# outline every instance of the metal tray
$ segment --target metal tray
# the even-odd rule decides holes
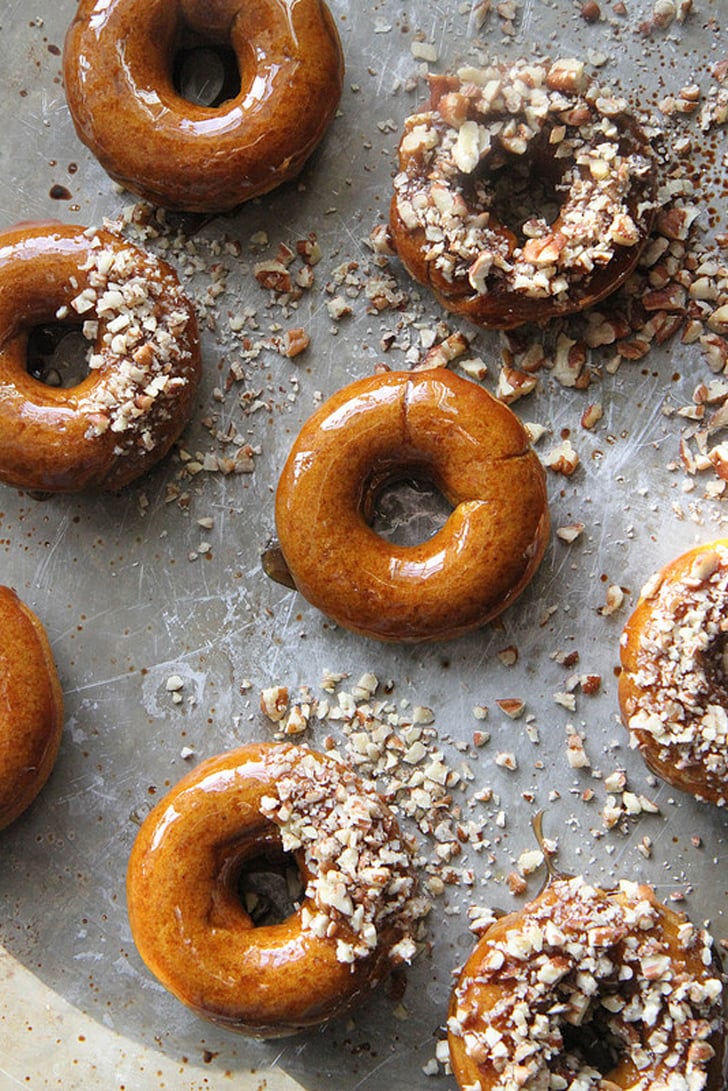
[[[680,437],[691,420],[663,410],[691,405],[694,387],[713,378],[699,347],[671,339],[613,373],[606,367],[589,391],[566,389],[547,372],[513,410],[548,429],[541,451],[568,435],[581,458],[574,476],[548,475],[554,528],[585,524],[572,544],[554,533],[542,567],[526,593],[499,621],[476,635],[433,647],[384,646],[334,628],[302,599],[264,577],[259,555],[273,529],[272,500],[279,471],[296,430],[323,397],[382,362],[408,368],[435,341],[461,328],[490,370],[483,385],[495,389],[503,339],[451,321],[392,259],[385,270],[402,299],[378,311],[366,288],[380,268],[367,239],[386,218],[400,125],[427,97],[424,74],[495,56],[583,56],[611,84],[648,109],[691,83],[708,92],[711,66],[727,54],[724,0],[695,0],[686,19],[650,29],[653,0],[600,0],[600,19],[569,0],[478,3],[460,0],[354,3],[330,0],[346,51],[347,72],[339,116],[298,182],[213,221],[171,216],[145,244],[170,256],[198,304],[204,330],[205,377],[197,412],[177,451],[147,478],[118,497],[58,497],[41,501],[4,487],[0,500],[1,582],[14,586],[47,625],[65,691],[68,718],[58,765],[42,795],[0,842],[0,1087],[54,1087],[379,1089],[454,1088],[454,1081],[435,1061],[453,970],[470,950],[469,905],[520,905],[505,879],[535,845],[530,820],[543,807],[547,836],[558,842],[560,866],[601,882],[641,876],[725,940],[728,815],[683,797],[650,777],[618,722],[616,691],[619,634],[640,586],[657,567],[683,549],[726,531],[724,508],[708,474],[689,476],[680,460]],[[338,671],[346,693],[371,671],[402,721],[419,706],[433,710],[430,741],[451,770],[470,770],[453,795],[464,816],[482,824],[483,847],[452,860],[458,879],[432,900],[430,951],[414,961],[403,998],[381,991],[349,1020],[288,1040],[261,1044],[218,1031],[190,1015],[151,978],[134,950],[125,911],[124,876],[129,850],[143,814],[196,760],[275,731],[259,709],[259,692],[276,683],[327,697],[321,680]],[[5,1],[0,16],[4,132],[0,147],[0,225],[49,217],[87,225],[120,218],[135,202],[114,186],[74,136],[63,93],[59,58],[73,0]],[[258,284],[253,265],[314,232],[322,252],[313,287],[287,307]],[[715,127],[696,150],[698,191],[706,235],[724,228],[726,127]],[[291,360],[275,350],[275,335],[300,325],[312,338],[307,352]],[[656,813],[629,814],[611,776],[619,769],[634,797],[654,801]],[[320,746],[327,734],[343,745],[343,723],[315,718],[305,738]],[[583,735],[588,764],[576,769],[567,760],[568,738]],[[587,403],[599,400],[605,415],[593,431],[579,424]],[[597,694],[573,687],[573,673],[601,675]],[[521,719],[510,719],[496,702],[514,697],[526,703]],[[624,602],[613,614],[603,610],[610,586],[624,588]],[[325,304],[341,295],[352,313],[334,320]],[[421,835],[423,857],[434,860],[436,838]],[[246,472],[224,472],[237,449]],[[604,824],[612,795],[620,820]],[[477,731],[490,733],[487,745],[473,746]],[[529,894],[539,889],[539,874],[527,877]],[[489,707],[485,723],[473,710]]]

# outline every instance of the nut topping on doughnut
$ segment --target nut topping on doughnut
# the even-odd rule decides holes
[[[535,901],[489,925],[463,970],[453,993],[448,1023],[451,1058],[462,1091],[721,1091],[725,1061],[724,986],[709,934],[657,902],[650,886],[624,880],[613,892],[597,889],[581,878],[554,877]]]
[[[394,819],[376,792],[342,766],[326,765],[309,753],[293,751],[291,755],[282,754],[275,776],[276,794],[261,799],[261,812],[280,828],[284,852],[303,851],[311,876],[305,892],[315,906],[302,911],[302,928],[321,938],[340,933],[343,923],[345,936],[336,940],[336,958],[345,964],[370,956],[379,943],[379,929],[392,920],[398,921],[403,935],[387,952],[392,962],[411,961],[417,951],[413,934],[416,918],[423,913],[424,903],[414,898],[415,886],[410,848],[399,838]]]
[[[622,671],[618,690],[623,720],[650,767],[673,785],[720,806],[728,804],[728,687],[726,683],[726,634],[728,630],[728,541],[720,540],[690,551],[673,561],[647,583],[621,637]]]
[[[542,64],[522,62],[480,69],[464,68],[454,75],[431,78],[431,109],[407,119],[399,151],[399,172],[395,178],[390,223],[394,244],[405,266],[418,281],[430,285],[443,306],[484,326],[505,328],[579,310],[618,288],[634,266],[650,228],[654,210],[652,155],[647,138],[627,113],[626,103],[591,85],[582,63],[571,59]],[[529,192],[548,182],[559,208],[557,217],[547,216]],[[516,217],[517,225],[501,222]],[[522,206],[516,210],[514,191]]]
[[[117,490],[136,478],[167,452],[190,417],[200,376],[200,352],[195,314],[170,266],[109,231],[39,223],[14,229],[0,237],[0,480],[20,488],[59,492],[96,488]],[[69,388],[51,387],[28,374],[27,341],[33,329],[43,324],[77,328],[88,341],[87,376]]]
[[[251,744],[203,762],[170,792],[146,819],[138,835],[128,864],[127,891],[131,928],[141,956],[163,984],[196,1013],[231,1029],[260,1037],[278,1036],[322,1023],[346,1011],[398,965],[413,958],[428,904],[419,894],[413,867],[413,845],[401,835],[395,817],[371,785],[334,757],[289,744]],[[273,865],[289,852],[294,858],[304,885],[303,901],[285,921],[255,925],[239,896],[239,885],[248,865],[264,859]]]

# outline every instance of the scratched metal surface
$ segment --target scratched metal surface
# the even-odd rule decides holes
[[[204,420],[212,411],[259,449],[253,474],[183,476],[178,455],[119,498],[62,497],[40,502],[5,488],[0,495],[0,576],[34,607],[49,631],[65,691],[68,718],[57,770],[36,804],[0,840],[0,1086],[137,1087],[294,1086],[315,1090],[454,1088],[453,1077],[424,1074],[445,1017],[451,971],[472,946],[464,911],[470,903],[514,906],[502,879],[533,841],[529,823],[536,809],[547,807],[547,835],[558,837],[560,864],[602,883],[623,876],[648,878],[665,898],[679,890],[695,920],[710,920],[716,937],[726,937],[727,816],[652,783],[617,723],[615,670],[619,632],[636,593],[650,572],[679,551],[725,530],[722,504],[684,491],[684,477],[667,465],[677,458],[678,425],[660,412],[665,395],[683,405],[707,370],[696,351],[671,343],[601,382],[605,417],[594,434],[578,429],[587,396],[549,384],[514,408],[520,415],[578,439],[582,467],[573,478],[548,478],[554,526],[584,521],[584,536],[571,548],[554,538],[534,583],[496,627],[448,645],[412,649],[374,644],[332,628],[300,599],[264,578],[258,556],[272,528],[272,492],[291,438],[317,399],[370,370],[382,356],[381,339],[390,330],[404,343],[397,311],[369,314],[364,293],[352,294],[352,315],[333,330],[322,287],[344,261],[370,263],[365,238],[386,213],[399,126],[425,96],[417,41],[434,47],[436,72],[473,57],[476,22],[470,0],[331,2],[346,51],[347,73],[340,114],[301,182],[198,229],[195,243],[206,261],[217,238],[241,240],[242,257],[226,256],[228,291],[209,313],[255,308],[264,335],[273,323],[305,326],[313,339],[306,355],[292,362],[267,349],[248,365],[247,390],[259,394],[265,407],[244,417],[237,396],[215,397],[235,351],[223,319],[204,335],[206,379],[184,446],[192,452],[216,449]],[[477,726],[472,707],[489,705],[491,744],[468,755],[477,787],[490,785],[500,797],[505,826],[491,806],[492,860],[472,853],[457,863],[474,868],[475,887],[455,886],[433,904],[431,952],[412,966],[403,1002],[406,1015],[380,994],[351,1020],[280,1043],[255,1043],[215,1030],[192,1017],[153,981],[135,954],[124,909],[125,864],[141,815],[188,767],[182,748],[201,758],[270,732],[258,710],[258,691],[274,683],[317,686],[325,669],[395,680],[395,699],[431,706],[446,756],[454,766]],[[74,137],[63,94],[59,53],[73,0],[4,0],[0,8],[3,135],[0,145],[0,224],[49,217],[87,224],[118,215],[128,203]],[[485,51],[515,57],[546,47],[562,55],[605,56],[608,80],[643,99],[708,80],[707,67],[726,53],[725,0],[695,0],[692,17],[646,39],[637,30],[652,0],[627,0],[627,14],[603,0],[601,22],[588,24],[569,0],[516,4],[512,31],[494,8],[478,35]],[[323,252],[315,286],[290,318],[272,307],[251,274],[251,239],[264,230],[274,248],[316,231]],[[607,794],[597,775],[625,768],[631,789],[657,801],[660,811],[603,834],[599,815]],[[566,675],[551,653],[577,648],[582,671],[602,674],[602,691],[568,711],[553,701]],[[394,263],[392,269],[418,319],[431,327],[442,314]],[[496,699],[521,696],[540,730],[540,743],[497,711]],[[584,732],[593,770],[572,771],[564,759],[568,724]],[[612,618],[599,615],[608,583],[628,588],[626,606]],[[480,333],[473,348],[497,374],[498,337]],[[175,705],[165,683],[173,673],[184,679],[183,702]],[[507,668],[496,653],[511,644],[520,650],[517,665]],[[494,765],[503,748],[515,752],[516,772]],[[204,270],[186,279],[198,298],[209,282]],[[395,345],[388,362],[405,367],[405,353]],[[648,860],[637,847],[646,835],[654,844]],[[309,736],[314,743],[336,728],[325,724]],[[167,503],[170,484],[189,494]],[[724,133],[717,135],[717,158],[726,151]]]

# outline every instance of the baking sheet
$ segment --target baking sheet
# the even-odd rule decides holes
[[[410,648],[375,644],[334,628],[297,596],[264,578],[259,555],[273,529],[272,497],[291,438],[321,398],[385,360],[391,367],[411,367],[431,342],[461,328],[490,370],[483,385],[496,388],[502,339],[451,321],[393,260],[386,267],[400,304],[378,312],[366,290],[379,266],[366,240],[386,216],[400,123],[427,98],[423,75],[494,55],[513,57],[543,52],[584,57],[607,80],[645,106],[694,82],[707,91],[710,67],[726,55],[725,0],[696,0],[686,20],[650,29],[652,2],[602,0],[596,23],[568,0],[477,5],[468,0],[359,3],[330,0],[346,52],[347,72],[339,116],[299,181],[213,222],[170,216],[145,243],[171,257],[197,303],[204,331],[205,377],[195,417],[175,455],[120,497],[57,497],[42,502],[5,488],[0,496],[1,577],[35,609],[48,628],[66,695],[67,722],[59,762],[42,796],[0,841],[0,1086],[357,1089],[455,1087],[435,1060],[452,973],[472,946],[467,907],[520,905],[504,881],[535,843],[529,823],[541,807],[561,865],[599,882],[640,876],[726,939],[726,815],[652,780],[618,724],[615,680],[619,633],[641,584],[675,553],[725,531],[724,503],[682,469],[678,447],[685,420],[663,411],[691,404],[694,387],[713,378],[698,347],[670,341],[585,391],[566,389],[547,375],[513,410],[548,429],[544,450],[567,435],[581,456],[573,477],[548,474],[554,529],[583,522],[583,534],[571,545],[554,534],[540,572],[520,600],[494,626],[449,644]],[[198,759],[274,731],[259,709],[260,690],[277,683],[332,699],[320,685],[329,672],[346,675],[337,688],[348,693],[365,672],[376,675],[400,721],[418,707],[432,709],[434,740],[449,768],[473,773],[454,794],[465,815],[481,823],[484,846],[452,861],[459,878],[432,902],[429,952],[414,962],[403,998],[382,990],[351,1019],[291,1040],[259,1044],[217,1030],[192,1017],[149,976],[133,948],[124,905],[124,871],[138,824],[156,800]],[[114,187],[73,133],[60,78],[60,49],[75,7],[69,0],[5,1],[0,9],[0,36],[4,129],[0,150],[0,224],[41,217],[91,225],[124,216],[134,201]],[[286,307],[258,285],[253,266],[314,232],[322,252],[313,287]],[[699,180],[705,235],[724,229],[726,129],[717,127],[706,139]],[[630,792],[655,804],[656,813],[624,814],[611,830],[603,822],[615,770],[624,770]],[[300,325],[312,337],[308,352],[290,360],[275,349],[275,337]],[[565,697],[573,671],[602,676],[598,694]],[[342,724],[330,718],[312,723],[307,740],[345,742]],[[577,770],[567,762],[568,737],[582,734],[589,764]],[[579,425],[586,404],[599,400],[605,415],[592,432]],[[624,588],[624,604],[611,615],[603,610],[609,586]],[[496,703],[513,697],[526,703],[523,717],[511,720]],[[335,321],[325,304],[344,297],[352,313]],[[224,473],[237,450],[248,473]],[[434,860],[436,839],[421,836],[423,857]],[[472,745],[477,731],[490,733],[487,745]],[[576,669],[563,664],[573,650],[580,654]],[[542,879],[527,878],[531,895]]]

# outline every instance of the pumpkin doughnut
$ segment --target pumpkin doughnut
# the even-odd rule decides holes
[[[40,621],[9,587],[0,587],[0,766],[0,830],[9,825],[30,805],[46,782],[56,761],[63,725],[63,696],[48,638]]]
[[[544,472],[516,415],[482,388],[441,368],[418,372],[392,372],[361,379],[335,394],[304,424],[281,474],[276,495],[276,527],[281,552],[296,587],[309,601],[347,629],[382,640],[412,642],[450,638],[480,627],[507,607],[525,587],[541,562],[548,536],[549,523]],[[446,523],[429,541],[413,546],[395,545],[375,533],[368,525],[380,491],[391,482],[415,478],[432,482],[454,508]]]
[[[728,538],[694,548],[673,560],[648,581],[622,634],[620,648],[622,666],[618,691],[622,720],[629,730],[633,746],[638,747],[650,769],[671,785],[721,807],[728,803],[728,687],[726,661],[726,634],[728,630]]]
[[[444,308],[463,315],[480,326],[504,329],[578,311],[616,290],[634,268],[651,226],[655,207],[653,160],[648,139],[627,112],[626,102],[591,84],[581,62],[572,59],[541,63],[523,62],[481,69],[463,68],[456,74],[431,78],[431,108],[405,120],[390,215],[390,230],[394,246],[412,277],[431,288]]]
[[[117,490],[142,474],[168,451],[191,415],[201,370],[196,318],[170,266],[108,231],[53,224],[19,226],[0,235],[0,481],[18,488],[55,492],[95,489]],[[28,343],[32,331],[45,324],[73,328],[89,340],[88,373],[78,384],[67,388],[50,386],[28,373]]]
[[[194,212],[226,211],[295,177],[322,138],[338,107],[343,77],[342,47],[332,16],[321,0],[81,0],[64,45],[64,77],[67,101],[78,136],[115,181],[154,204]],[[221,102],[206,106],[184,99],[175,85],[175,60],[184,50],[205,48],[215,55],[234,55],[234,85]]]
[[[623,880],[616,889],[605,891],[590,885],[581,877],[554,877],[533,901],[489,925],[462,970],[452,995],[448,1025],[452,1068],[462,1091],[545,1091],[556,1088],[589,1091],[719,1091],[726,1087],[726,1036],[723,980],[710,936],[683,916],[658,903],[650,886]]]
[[[401,836],[395,818],[373,788],[335,758],[290,744],[250,744],[201,763],[162,800],[145,820],[133,845],[127,876],[128,909],[133,935],[142,958],[166,988],[197,1014],[232,1030],[263,1038],[283,1035],[330,1020],[361,1000],[393,967],[415,956],[414,937],[428,904],[417,895],[410,845]],[[255,925],[238,896],[240,877],[255,860],[279,858],[291,853],[306,887],[299,909],[280,923]]]

